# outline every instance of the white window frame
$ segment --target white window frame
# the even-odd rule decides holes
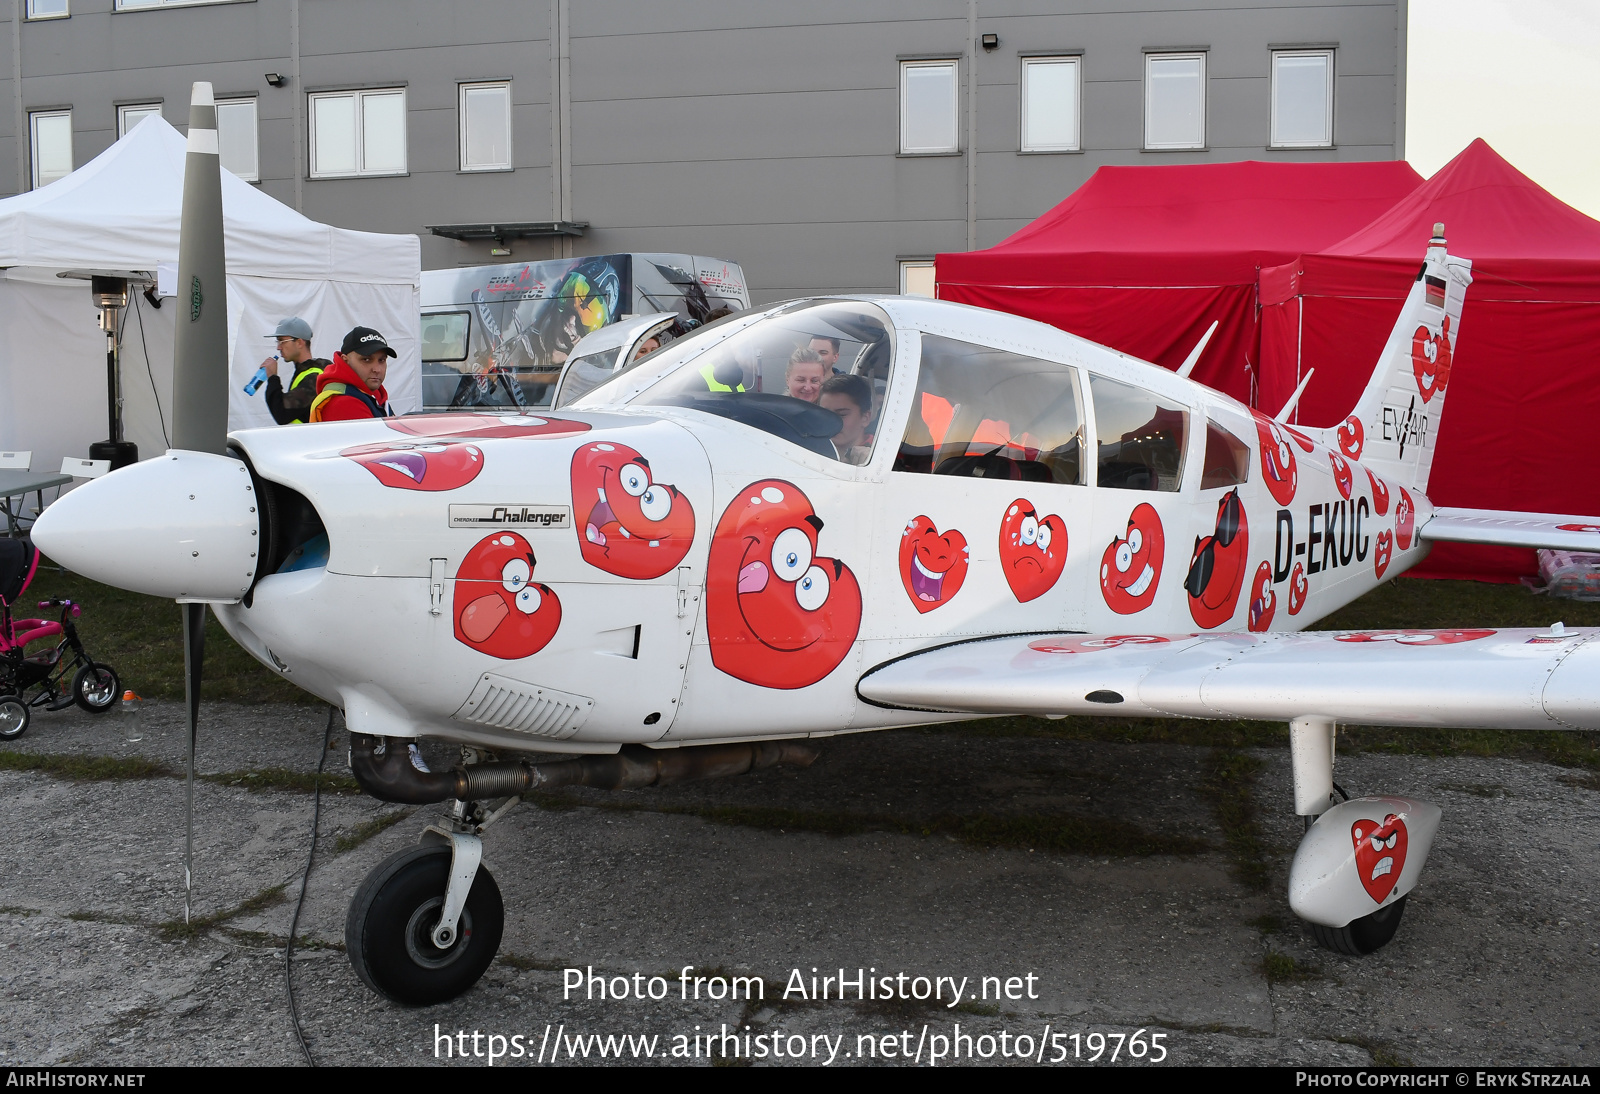
[[[114,10],[118,12],[126,12],[147,10],[170,7],[197,6],[238,2],[238,0],[132,0],[114,0]]]
[[[73,131],[71,125],[72,112],[70,108],[62,110],[46,110],[29,112],[30,150],[30,164],[32,188],[37,189],[44,185],[40,180],[39,170],[38,121],[45,118],[64,117],[68,119],[69,139],[69,158],[73,153],[71,145]],[[76,166],[74,157],[68,173]]]
[[[56,12],[40,13],[36,11],[36,0],[27,0],[25,21],[41,21],[68,18],[70,14],[70,0],[62,0],[62,11]]]
[[[899,101],[899,138],[898,147],[900,155],[948,155],[960,152],[960,58],[951,57],[901,61],[898,87]],[[952,70],[951,89],[951,127],[952,139],[949,145],[910,148],[906,142],[906,126],[908,75],[913,69],[948,67]]]
[[[312,93],[308,97],[308,147],[309,176],[314,179],[368,177],[390,177],[406,175],[409,171],[408,114],[406,87],[392,87]],[[316,105],[317,101],[352,97],[356,103],[355,123],[356,155],[356,167],[354,171],[321,171],[317,165]],[[365,170],[364,121],[364,103],[369,97],[395,95],[401,96],[402,126],[400,136],[402,166],[397,170]]]
[[[1174,50],[1170,51],[1153,51],[1145,53],[1144,100],[1144,134],[1143,149],[1149,151],[1190,151],[1207,149],[1208,136],[1208,67],[1206,50]],[[1196,58],[1199,62],[1199,105],[1200,133],[1198,142],[1153,142],[1150,137],[1152,80],[1151,79],[1151,63],[1167,60],[1183,60]]]
[[[910,280],[909,271],[926,269],[932,273],[935,269],[935,259],[912,259],[899,261],[899,295],[922,295],[911,293],[909,285]],[[930,298],[937,298],[934,294],[930,294]],[[937,290],[935,282],[935,294]]]
[[[237,107],[248,103],[252,111],[254,169],[248,173],[242,173],[227,167],[240,179],[250,182],[260,182],[259,104],[257,96],[238,96],[227,98],[220,98],[216,100],[220,148],[220,131],[222,126],[223,108],[232,106]]]
[[[1020,121],[1019,150],[1023,152],[1076,152],[1081,150],[1082,138],[1082,71],[1081,56],[1072,55],[1040,56],[1022,57],[1020,89]],[[1030,97],[1028,91],[1028,74],[1030,66],[1070,65],[1073,73],[1073,139],[1069,144],[1057,145],[1031,145],[1028,141],[1028,118],[1030,106]]]
[[[117,131],[119,139],[127,134],[134,126],[127,124],[127,115],[131,112],[137,111],[141,112],[154,111],[157,115],[161,115],[164,103],[160,102],[125,104],[117,106]]]
[[[1334,144],[1334,100],[1336,84],[1335,77],[1335,50],[1331,48],[1313,49],[1291,49],[1275,50],[1271,52],[1270,108],[1271,114],[1270,147],[1276,149],[1311,148],[1332,148]],[[1318,141],[1287,141],[1279,139],[1278,130],[1279,126],[1278,61],[1282,58],[1306,57],[1321,56],[1327,59],[1325,122],[1326,139]]]
[[[514,169],[511,82],[502,80],[462,83],[458,85],[459,166],[462,172],[484,172],[507,171]],[[469,92],[487,89],[504,89],[506,104],[506,131],[505,136],[506,158],[502,163],[468,165],[468,128],[467,107]]]

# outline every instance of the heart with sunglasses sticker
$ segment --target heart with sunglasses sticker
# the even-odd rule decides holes
[[[1184,584],[1192,617],[1199,626],[1210,629],[1221,625],[1233,617],[1244,581],[1248,563],[1248,531],[1245,511],[1236,488],[1220,499],[1215,529],[1210,536],[1196,539],[1189,570]]]

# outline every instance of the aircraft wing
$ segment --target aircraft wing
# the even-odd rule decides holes
[[[1429,727],[1600,730],[1600,629],[1568,630],[1557,624],[1549,630],[1507,629],[1137,635],[1037,634],[966,641],[908,655],[870,670],[857,685],[862,700],[890,708],[977,714],[1154,716],[1288,721],[1301,716],[1321,716],[1348,723]]]
[[[1591,552],[1600,552],[1600,517],[1443,507],[1435,510],[1433,515],[1419,530],[1420,538],[1436,541]]]

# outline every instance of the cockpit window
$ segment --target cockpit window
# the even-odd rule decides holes
[[[809,301],[773,313],[688,358],[630,401],[631,405],[680,406],[730,418],[830,458],[861,466],[869,461],[893,361],[891,325],[886,314],[872,304],[850,301]]]
[[[923,333],[918,386],[894,471],[1067,484],[1083,483],[1083,423],[1076,370],[1068,366]]]
[[[1242,484],[1247,481],[1250,463],[1250,451],[1248,446],[1223,425],[1213,419],[1207,422],[1207,432],[1200,487],[1203,490]]]
[[[1098,453],[1098,486],[1112,488],[1174,492],[1180,490],[1189,416],[1189,409],[1134,386],[1094,374],[1090,381],[1095,417]]]

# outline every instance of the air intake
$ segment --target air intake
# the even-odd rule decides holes
[[[453,717],[469,724],[488,726],[556,740],[568,739],[583,725],[593,708],[593,699],[527,683],[485,672],[481,677],[470,696]]]

